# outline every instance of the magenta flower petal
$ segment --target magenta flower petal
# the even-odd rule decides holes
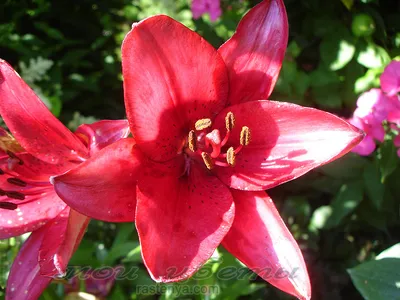
[[[190,167],[189,177],[165,176],[154,177],[150,174],[144,177],[138,186],[138,200],[136,215],[136,224],[142,249],[143,260],[152,278],[158,282],[170,282],[182,280],[188,278],[202,266],[212,254],[230,228],[234,215],[234,205],[230,190],[215,177],[208,174],[203,167],[194,163]]]
[[[89,218],[76,212],[68,207],[66,207],[60,214],[45,226],[46,233],[42,241],[38,254],[39,254],[38,258],[40,266],[40,274],[44,276],[48,276],[52,277],[57,276],[64,276],[68,263],[70,259],[80,243],[90,220]]]
[[[284,4],[282,0],[270,0],[268,1],[263,1],[252,9],[243,18],[239,24],[236,33],[224,44],[220,47],[218,51],[223,58],[228,69],[230,83],[229,100],[231,104],[243,103],[244,102],[264,99],[268,99],[274,87],[278,77],[285,54],[288,38],[288,23]]]
[[[38,259],[38,253],[43,239],[46,234],[46,228],[42,227],[42,228],[32,233],[23,245],[14,261],[8,277],[5,300],[26,300],[37,299],[53,278],[40,275],[40,269]]]
[[[178,150],[181,146],[186,129],[199,119],[204,118],[210,118],[223,108],[227,100],[228,86],[227,72],[223,60],[215,49],[199,35],[167,16],[154,16],[135,24],[127,35],[122,46],[122,60],[124,80],[125,103],[130,127],[138,147],[143,151],[145,155],[157,161],[165,161],[177,155]]]
[[[225,127],[225,117],[228,112],[233,112],[237,123],[231,133],[230,146],[239,146],[240,133],[243,126],[247,126],[251,132],[251,140],[249,145],[244,147],[237,155],[235,167],[217,167],[213,170],[220,179],[232,188],[244,190],[262,190],[273,187],[282,183],[296,178],[313,169],[345,154],[361,141],[363,134],[356,128],[336,116],[316,109],[303,107],[289,103],[269,101],[254,101],[228,107],[218,115],[215,121],[215,127],[223,131]]]
[[[43,103],[13,69],[5,61],[0,59],[0,113],[6,124],[23,148],[28,152],[38,158],[49,163],[56,164],[65,161],[74,160],[79,161],[83,158],[87,158],[88,152],[83,143],[56,118],[51,113]]]
[[[204,14],[209,13],[211,21],[215,21],[221,16],[222,12],[220,5],[220,0],[192,0],[191,8],[194,20],[199,18]]]
[[[127,138],[130,133],[129,124],[127,120],[102,120],[91,124],[84,124],[78,127],[75,133],[78,137],[80,137],[89,150],[91,155],[92,155],[107,146],[123,138]]]
[[[307,300],[311,298],[311,287],[305,263],[298,245],[281,218],[272,201],[265,192],[246,192],[231,190],[233,196],[237,212],[232,226],[222,243],[225,248],[262,278],[278,288],[300,299]]]
[[[123,139],[98,152],[93,157],[69,172],[53,179],[55,189],[58,195],[70,206],[74,209],[83,214],[101,220],[113,222],[124,222],[133,221],[135,212],[136,202],[136,183],[142,162],[142,156],[141,152],[134,148],[134,141],[131,139]]]
[[[380,78],[381,87],[384,92],[391,96],[393,96],[400,92],[400,61],[392,61],[385,69],[383,73]]]
[[[12,202],[17,204],[18,208],[15,210],[0,209],[0,239],[3,239],[20,235],[24,233],[33,231],[38,229],[57,216],[67,205],[55,194],[53,190],[43,190],[41,196],[27,196],[24,201],[16,200],[11,200],[4,197],[0,197],[0,201]]]

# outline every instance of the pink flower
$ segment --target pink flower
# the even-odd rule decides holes
[[[394,126],[397,126],[397,130],[399,131],[400,125],[400,110],[397,110],[390,112],[388,116],[388,120],[391,124],[392,122]],[[397,152],[397,154],[400,158],[400,134],[398,134],[393,140],[395,147],[399,148]]]
[[[385,131],[382,122],[388,119],[389,114],[400,110],[400,103],[396,96],[392,97],[385,94],[379,89],[371,89],[371,90],[362,94],[357,101],[357,107],[352,117],[349,121],[351,124],[365,131],[366,135],[361,143],[355,147],[352,151],[365,156],[370,155],[375,149],[375,140],[383,142],[385,134]]]
[[[369,134],[368,133],[369,129],[368,125],[363,122],[363,120],[355,116],[352,117],[352,118],[348,120],[349,123],[353,125],[367,133],[367,134],[361,142],[351,150],[354,152],[358,154],[363,156],[367,156],[374,152],[374,151],[376,147],[373,137]]]
[[[383,73],[380,78],[381,86],[382,90],[390,96],[393,96],[400,92],[400,61],[392,61],[385,69]]]
[[[215,21],[219,18],[222,13],[219,0],[193,0],[192,3],[191,10],[192,8],[193,18],[196,19],[200,18],[203,14],[208,13],[209,13],[211,20],[211,21]]]

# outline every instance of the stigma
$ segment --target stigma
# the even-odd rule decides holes
[[[184,152],[190,157],[199,157],[198,160],[203,162],[207,169],[212,170],[215,166],[226,167],[235,167],[236,163],[236,158],[242,149],[244,147],[249,145],[251,141],[251,129],[247,126],[243,126],[241,129],[239,139],[239,143],[236,147],[230,146],[224,153],[223,149],[227,144],[231,136],[231,132],[236,125],[236,120],[234,115],[232,112],[228,112],[225,118],[225,124],[226,132],[222,139],[221,134],[217,128],[207,133],[207,129],[211,128],[212,124],[211,119],[207,118],[201,119],[195,122],[194,129],[189,131],[186,144],[187,151]]]

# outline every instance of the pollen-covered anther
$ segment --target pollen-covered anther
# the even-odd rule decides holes
[[[230,131],[234,128],[235,124],[235,118],[233,113],[232,112],[228,112],[225,118],[225,122],[227,131],[229,132]]]
[[[4,151],[21,152],[25,150],[22,147],[14,137],[6,131],[2,130],[0,133],[0,149],[2,149]]]
[[[25,195],[19,192],[13,191],[6,191],[6,196],[13,199],[19,200],[23,200],[25,199]]]
[[[194,130],[192,130],[189,132],[188,139],[188,148],[193,152],[195,152],[197,149],[197,138]]]
[[[13,210],[17,209],[18,207],[18,205],[10,202],[0,202],[0,209]]]
[[[233,147],[230,147],[227,151],[226,156],[226,160],[229,165],[233,167],[235,166],[236,162],[236,155],[235,151]]]
[[[240,134],[240,143],[243,147],[244,146],[250,145],[249,144],[251,140],[251,132],[248,126],[243,126]]]
[[[208,153],[204,152],[202,152],[201,155],[204,162],[207,168],[210,170],[214,167],[214,163],[212,158]]]
[[[15,160],[17,161],[19,165],[23,165],[24,164],[23,160],[19,158],[16,154],[11,151],[7,150],[6,153],[10,158]]]
[[[211,119],[207,118],[203,118],[205,119],[201,119],[197,121],[196,121],[195,125],[195,129],[199,131],[211,127],[212,123]]]
[[[18,178],[16,178],[10,177],[12,178],[7,178],[7,182],[14,185],[22,187],[26,187],[27,185],[28,184],[24,181]]]

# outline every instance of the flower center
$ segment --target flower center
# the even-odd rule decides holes
[[[7,170],[6,170],[0,169],[0,176],[7,176],[6,180],[8,184],[12,185],[19,188],[23,188],[27,186],[26,182],[18,178],[13,176],[8,170],[12,170],[16,164],[22,165],[24,164],[23,160],[19,158],[16,154],[8,150],[6,152],[9,157],[8,162]],[[17,191],[10,189],[5,190],[0,188],[0,196],[9,198],[11,200],[21,200],[19,201],[25,200],[25,195],[19,191]],[[18,208],[18,204],[6,201],[0,201],[0,209],[14,210]]]
[[[186,148],[185,153],[190,157],[199,157],[210,171],[214,166],[229,167],[234,167],[236,163],[236,157],[242,149],[245,146],[249,145],[251,138],[251,132],[248,126],[243,126],[240,135],[240,144],[236,147],[229,147],[225,153],[223,153],[222,149],[227,143],[230,137],[232,131],[235,126],[235,117],[232,112],[228,112],[225,118],[226,133],[223,139],[221,139],[221,135],[219,130],[215,129],[210,132],[206,130],[212,126],[212,120],[207,118],[198,120],[195,124],[195,129],[190,131],[187,138]]]
[[[24,163],[22,159],[17,156],[14,152],[20,152],[24,150],[15,139],[11,135],[6,132],[2,132],[2,136],[0,136],[0,149],[4,151],[8,155],[7,164],[7,170],[0,169],[0,176],[7,176],[6,180],[8,184],[12,185],[19,188],[28,186],[26,182],[14,176],[10,171],[17,165],[23,165]],[[5,190],[0,188],[0,197],[6,197],[11,200],[19,200],[21,201],[25,199],[25,195],[21,192],[10,189]],[[13,210],[17,209],[18,204],[6,201],[0,201],[0,209]]]

